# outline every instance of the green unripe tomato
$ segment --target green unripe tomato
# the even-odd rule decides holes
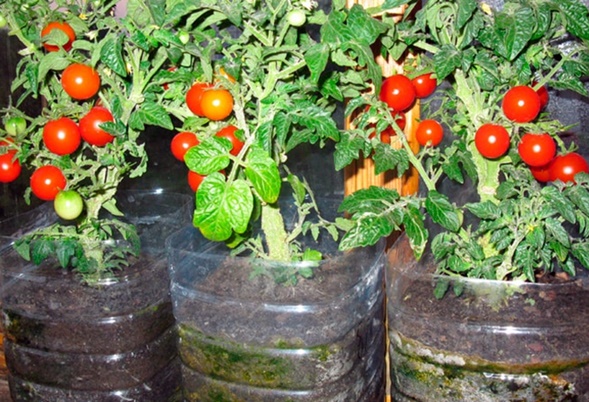
[[[8,134],[13,137],[22,134],[26,129],[27,125],[26,121],[23,117],[15,116],[17,117],[12,117],[5,121],[5,129]]]
[[[7,24],[7,22],[6,18],[2,15],[0,15],[0,28],[4,28]]]
[[[296,27],[300,27],[305,24],[306,20],[306,15],[304,11],[302,10],[291,10],[287,15],[287,21],[291,26]]]
[[[82,212],[84,204],[82,198],[79,193],[73,190],[64,190],[59,192],[56,196],[54,200],[54,208],[57,215],[63,219],[67,220],[71,220],[75,219],[80,216]]]

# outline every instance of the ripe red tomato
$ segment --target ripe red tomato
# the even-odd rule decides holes
[[[49,121],[45,126],[43,130],[43,140],[46,147],[52,152],[58,155],[67,155],[73,153],[79,146],[81,142],[81,137],[78,125],[72,120],[66,117],[63,117],[56,120]]]
[[[60,191],[64,189],[67,183],[65,177],[60,169],[52,165],[46,165],[36,169],[31,176],[30,181],[30,186],[34,195],[40,199],[47,201],[53,200]]]
[[[537,167],[546,165],[553,159],[556,153],[556,143],[552,137],[547,133],[541,134],[537,134],[526,133],[522,137],[518,147],[518,152],[523,161],[528,165]]]
[[[72,27],[66,22],[58,22],[54,21],[49,23],[42,29],[41,34],[41,38],[43,38],[56,28],[61,31],[67,35],[69,39],[62,47],[67,51],[71,49],[73,41],[76,39],[76,34]],[[46,50],[50,52],[58,51],[60,46],[52,45],[46,42],[43,42],[43,45]]]
[[[220,88],[218,89],[211,89],[204,91],[201,97],[201,107],[205,118],[216,121],[225,119],[232,113],[234,102],[233,97],[229,91],[225,89]]]
[[[548,182],[551,180],[550,175],[550,169],[551,163],[546,164],[548,165],[534,167],[536,166],[529,166],[529,168],[533,176],[537,181],[542,182]]]
[[[521,85],[513,87],[507,91],[502,102],[502,108],[505,115],[509,120],[520,123],[525,123],[534,120],[539,114],[541,107],[541,103],[539,95],[530,87]]]
[[[387,78],[383,81],[379,96],[380,100],[386,103],[392,110],[401,112],[410,108],[413,104],[416,98],[416,91],[410,79],[404,75],[400,74],[396,74]]]
[[[191,148],[199,144],[197,137],[194,133],[190,132],[180,132],[173,137],[170,148],[173,155],[177,160],[184,161],[185,153]]]
[[[506,153],[510,144],[510,136],[506,129],[502,126],[490,123],[486,123],[479,128],[475,134],[475,145],[480,154],[486,158],[491,159],[495,159],[500,157]]]
[[[54,209],[58,216],[66,220],[72,220],[77,218],[82,213],[84,204],[83,200],[79,193],[73,190],[65,190],[58,192],[54,200]]]
[[[415,89],[416,97],[419,98],[425,98],[431,95],[435,90],[437,86],[437,80],[433,77],[433,73],[427,73],[418,76],[412,79],[411,81]]]
[[[418,142],[421,146],[431,145],[432,146],[436,146],[440,144],[443,138],[443,128],[440,123],[435,120],[429,119],[425,119],[420,122],[416,130],[416,138]]]
[[[78,63],[74,63],[65,68],[62,74],[61,81],[62,86],[66,93],[73,98],[79,100],[83,100],[91,98],[96,95],[100,87],[101,82],[100,77],[96,71],[92,67]]]
[[[196,83],[187,91],[186,98],[186,103],[188,107],[195,115],[203,117],[204,115],[201,105],[202,94],[207,90],[211,88],[211,84],[205,83]]]
[[[100,127],[101,124],[107,122],[113,122],[114,118],[108,109],[100,106],[95,106],[85,116],[80,119],[79,124],[79,128],[81,136],[87,143],[97,146],[103,146],[113,141],[115,137],[111,135]]]
[[[589,165],[583,156],[575,152],[572,152],[568,154],[555,157],[550,166],[550,181],[560,180],[564,182],[574,182],[574,178],[576,174],[582,172],[589,173]]]
[[[15,157],[16,151],[10,151],[0,155],[0,183],[8,183],[13,181],[17,179],[20,174],[22,169],[19,161]]]
[[[544,85],[536,91],[540,99],[541,109],[545,108],[547,105],[549,101],[549,94],[547,89]]]
[[[232,144],[232,148],[230,152],[232,155],[237,156],[242,149],[245,144],[235,136],[235,132],[239,129],[232,125],[230,125],[223,128],[216,133],[216,137],[226,138],[230,140]]]
[[[200,185],[206,176],[201,175],[193,171],[189,170],[188,173],[188,183],[193,192],[197,191]]]

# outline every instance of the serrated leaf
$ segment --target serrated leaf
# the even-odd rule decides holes
[[[117,74],[122,77],[126,77],[127,75],[126,65],[123,57],[122,50],[122,42],[123,38],[119,36],[111,37],[105,40],[104,41],[100,49],[100,60],[107,66]]]
[[[576,223],[575,206],[568,198],[564,197],[562,193],[554,186],[545,186],[541,191],[542,195],[546,201],[548,203],[566,220],[571,223]]]
[[[70,263],[71,258],[76,255],[79,246],[76,240],[70,239],[65,239],[56,243],[56,247],[55,250],[56,256],[62,268],[66,268]]]
[[[575,243],[572,245],[571,252],[576,259],[582,264],[584,268],[589,269],[589,242],[583,242],[581,243]]]
[[[277,201],[281,188],[281,179],[277,164],[268,154],[266,151],[257,147],[253,147],[247,155],[245,173],[255,190],[256,194],[259,195],[264,202],[272,204]]]
[[[562,226],[560,222],[553,218],[545,219],[545,224],[546,234],[552,237],[553,239],[567,248],[570,248],[570,237],[568,231]]]
[[[358,190],[349,195],[343,200],[338,209],[339,213],[358,214],[373,213],[378,214],[382,213],[392,204],[393,204],[400,199],[399,193],[394,189],[375,186],[368,187],[370,188]]]
[[[436,76],[438,80],[442,80],[449,76],[455,69],[461,67],[462,59],[461,52],[455,47],[451,45],[443,45],[440,49],[434,56],[434,63]]]
[[[184,161],[188,169],[202,175],[206,175],[223,170],[230,164],[229,151],[231,149],[231,145],[229,141],[223,138],[213,137],[206,139],[197,145],[189,149],[185,155]]]
[[[416,258],[419,259],[422,255],[426,245],[428,237],[428,232],[424,224],[424,217],[419,209],[411,205],[409,205],[404,213],[403,222],[406,234],[409,240],[412,249]]]
[[[50,52],[40,59],[38,66],[38,70],[34,71],[39,75],[35,78],[35,82],[39,82],[43,81],[50,70],[60,71],[66,68],[71,62],[67,58],[62,52]]]
[[[496,204],[490,201],[484,201],[486,202],[474,203],[469,203],[464,206],[472,213],[479,218],[489,220],[493,220],[497,219],[501,216],[501,212],[499,208],[498,208]]]
[[[432,220],[447,229],[454,232],[458,231],[462,224],[462,216],[459,210],[452,205],[446,196],[434,190],[429,192],[425,202],[425,207]]]
[[[321,76],[325,69],[327,65],[329,58],[329,45],[322,43],[317,43],[308,49],[305,53],[304,57],[308,67],[311,72],[310,80],[313,84],[317,85]]]
[[[134,112],[133,117],[141,122],[141,125],[147,124],[148,125],[164,128],[168,130],[173,130],[174,126],[170,116],[164,107],[155,102],[150,101],[146,101],[140,105],[139,109]]]
[[[344,235],[339,246],[340,250],[347,250],[358,247],[363,247],[373,245],[382,238],[390,235],[396,228],[387,217],[370,214],[371,215],[364,216],[355,222],[355,226]]]
[[[459,0],[457,5],[458,7],[458,11],[456,17],[456,27],[459,31],[469,21],[472,16],[474,11],[477,9],[478,3],[476,0]]]
[[[38,239],[31,242],[31,260],[35,265],[39,265],[47,258],[55,252],[55,246],[53,240]]]
[[[567,30],[577,37],[587,40],[589,40],[589,19],[587,6],[578,0],[560,0],[553,3],[558,6],[560,10],[566,18],[566,24]]]

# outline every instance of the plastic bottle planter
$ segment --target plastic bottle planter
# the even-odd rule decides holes
[[[177,357],[176,338],[164,245],[165,236],[190,221],[189,197],[176,194],[134,193],[129,192],[119,199],[118,205],[137,226],[142,239],[142,254],[117,274],[117,280],[105,281],[96,287],[81,285],[79,276],[68,270],[61,269],[55,261],[47,261],[39,266],[26,262],[10,247],[5,247],[0,257],[3,273],[3,310],[6,335],[5,348],[12,397],[16,401],[121,401],[125,400],[163,402],[177,399],[180,387],[180,365]],[[110,246],[122,246],[122,242]]]
[[[384,401],[384,333],[383,246],[361,249],[342,254],[332,244],[323,249],[324,254],[333,256],[322,263],[314,280],[300,282],[294,287],[275,284],[273,280],[262,275],[251,278],[252,270],[268,272],[280,268],[276,262],[254,260],[246,257],[229,257],[225,246],[205,241],[194,228],[186,228],[168,238],[172,296],[179,333],[179,351],[182,361],[184,397],[187,401],[273,402],[278,401]]]
[[[441,300],[435,299],[433,288],[440,277],[433,276],[433,262],[428,259],[415,263],[406,240],[403,236],[390,251],[387,278],[388,307],[393,401],[589,401],[589,343],[587,339],[587,324],[589,320],[589,278],[581,278],[563,283],[541,284],[519,284],[496,281],[457,279],[451,281],[449,290]]]

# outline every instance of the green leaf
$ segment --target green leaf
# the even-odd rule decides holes
[[[352,214],[381,213],[388,208],[388,204],[393,204],[400,199],[399,193],[396,190],[382,187],[371,186],[367,189],[361,189],[356,191],[344,198],[338,209],[338,212]]]
[[[499,40],[496,44],[496,51],[502,56],[509,60],[515,60],[530,40],[534,32],[535,26],[535,16],[533,10],[524,6],[520,6],[514,11],[510,9],[497,15],[495,25],[496,36]]]
[[[572,223],[576,223],[575,206],[569,199],[565,198],[561,192],[557,188],[553,186],[545,186],[541,191],[541,193],[544,198],[563,218]]]
[[[78,242],[72,239],[65,239],[56,243],[56,247],[55,250],[56,256],[61,266],[61,267],[65,268],[69,266],[71,258],[75,256],[78,251],[79,246]]]
[[[196,209],[193,218],[193,223],[205,237],[213,241],[225,241],[232,237],[233,232],[242,233],[246,231],[253,208],[253,197],[247,183],[242,180],[236,180],[230,184],[225,181],[225,176],[217,172],[205,177],[196,194]]]
[[[589,40],[589,19],[587,6],[578,0],[560,0],[550,3],[557,6],[565,17],[567,30],[574,35],[582,39]]]
[[[170,117],[165,108],[156,102],[146,101],[133,113],[130,123],[132,127],[141,131],[144,129],[144,125],[158,126],[169,130],[173,130],[174,126]]]
[[[308,67],[311,72],[310,80],[313,84],[317,85],[321,76],[327,65],[329,58],[329,45],[322,43],[317,43],[311,47],[306,51],[304,56]]]
[[[40,59],[38,67],[36,82],[40,82],[44,80],[49,71],[52,70],[60,71],[66,68],[71,62],[67,58],[62,52],[50,52]]]
[[[579,185],[566,188],[564,192],[567,197],[572,201],[577,208],[585,214],[589,216],[589,191],[585,188]]]
[[[396,228],[386,216],[380,216],[372,214],[363,217],[355,222],[356,223],[342,238],[339,246],[340,250],[346,250],[358,247],[363,247],[375,244],[377,242],[382,238],[391,234]]]
[[[365,140],[357,136],[353,136],[346,132],[343,132],[340,138],[340,141],[336,143],[335,148],[334,157],[335,169],[340,170],[347,166],[355,160],[357,160],[360,156],[360,150],[364,149]]]
[[[206,139],[197,145],[189,149],[185,155],[185,163],[188,168],[189,169],[202,175],[206,175],[223,170],[230,164],[229,152],[231,148],[231,145],[229,141],[222,138],[212,137]]]
[[[426,245],[428,237],[428,232],[424,224],[424,217],[421,210],[409,204],[404,215],[403,223],[405,228],[405,232],[410,242],[410,244],[416,258],[419,259],[422,255]]]
[[[546,234],[552,237],[553,239],[567,248],[570,248],[570,239],[568,231],[563,227],[559,221],[553,218],[545,219],[545,224]]]
[[[245,174],[253,186],[256,193],[264,202],[272,204],[277,201],[281,188],[281,179],[277,164],[268,154],[266,151],[258,147],[252,147],[247,156]]]
[[[589,269],[589,242],[583,242],[581,243],[574,243],[572,246],[571,251],[574,257],[582,264],[584,268]]]
[[[462,224],[462,215],[459,210],[451,204],[446,196],[434,190],[429,192],[425,202],[425,207],[432,220],[447,229],[454,232],[458,231]]]
[[[449,45],[443,45],[440,49],[434,56],[434,64],[436,76],[438,80],[442,80],[449,76],[455,69],[461,67],[462,59],[461,53],[455,46]]]
[[[469,203],[464,206],[472,213],[479,218],[489,220],[495,220],[500,218],[501,214],[500,210],[494,202],[488,201],[477,203]]]
[[[456,18],[456,27],[459,31],[469,21],[473,14],[473,12],[477,9],[478,3],[476,0],[458,0],[458,12]]]
[[[32,261],[35,265],[39,265],[47,258],[54,253],[55,249],[55,245],[54,241],[50,240],[42,239],[35,239],[31,244],[31,253]]]
[[[126,65],[123,57],[122,50],[122,44],[123,36],[116,36],[108,38],[104,42],[100,49],[100,60],[107,66],[117,74],[122,77],[126,77],[127,75]]]

